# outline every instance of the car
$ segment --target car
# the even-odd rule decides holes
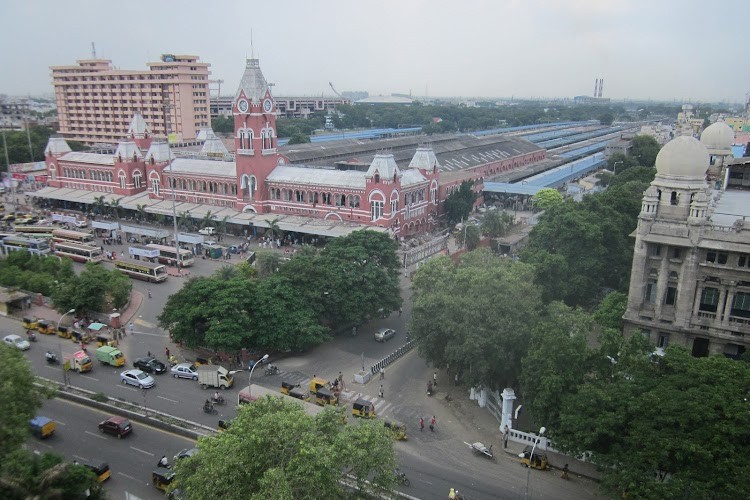
[[[174,462],[177,462],[178,460],[191,457],[198,453],[198,448],[192,448],[188,449],[184,449],[182,450],[174,456]]]
[[[147,373],[156,374],[161,374],[167,372],[167,366],[162,362],[158,360],[153,357],[143,357],[135,360],[133,363],[134,368],[139,369]]]
[[[31,346],[29,342],[17,335],[6,335],[3,340],[7,345],[11,346],[23,351],[30,349]]]
[[[395,330],[388,328],[380,328],[374,335],[375,340],[381,342],[385,342],[390,339],[394,337],[396,333]]]
[[[128,419],[118,416],[113,416],[97,424],[100,432],[114,435],[120,438],[131,433],[132,431],[132,426]]]
[[[198,233],[202,235],[213,235],[215,232],[215,228],[208,226],[210,227],[206,227],[199,230]]]
[[[191,363],[179,363],[171,368],[171,372],[174,378],[188,378],[194,380],[198,380],[198,375],[195,366]]]
[[[127,370],[121,373],[120,376],[121,381],[125,384],[133,385],[142,388],[140,389],[150,388],[155,385],[155,381],[152,377],[141,370],[137,369]]]

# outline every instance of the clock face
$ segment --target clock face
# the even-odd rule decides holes
[[[263,107],[264,111],[268,113],[269,112],[272,110],[272,101],[269,99],[265,99],[263,103]]]
[[[240,112],[246,112],[248,109],[248,102],[244,99],[242,99],[238,101],[237,106]]]

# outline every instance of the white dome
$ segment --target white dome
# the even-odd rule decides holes
[[[692,177],[705,179],[706,172],[709,166],[709,154],[705,146],[699,141],[691,136],[679,136],[669,142],[661,149],[656,158],[655,165],[658,175],[670,177]]]
[[[718,121],[705,129],[701,135],[700,140],[708,149],[723,150],[730,150],[732,145],[734,142],[734,133],[731,127],[722,121]]]

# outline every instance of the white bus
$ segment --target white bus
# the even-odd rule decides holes
[[[94,242],[94,236],[89,233],[74,231],[62,229],[54,229],[52,232],[53,240],[54,242],[63,241],[90,244]]]
[[[115,265],[116,269],[134,279],[139,279],[156,283],[164,281],[167,279],[167,271],[165,265],[139,261],[116,260]]]
[[[3,254],[7,255],[12,251],[17,251],[21,250],[26,251],[34,255],[48,255],[50,252],[50,247],[47,241],[43,239],[33,238],[26,238],[18,236],[8,236],[3,238],[1,246]]]
[[[150,262],[155,262],[159,255],[159,249],[154,249],[148,248],[145,246],[135,244],[128,247],[129,252],[128,252],[130,256],[137,260],[143,259]]]
[[[97,246],[63,241],[55,242],[54,249],[55,255],[62,257],[67,257],[77,262],[92,262],[97,263],[102,261],[104,257],[102,249]]]
[[[147,244],[146,248],[157,250],[159,251],[158,261],[168,265],[174,265],[176,261],[176,249],[173,247],[155,244]],[[184,249],[179,249],[180,262],[180,266],[185,267],[192,266],[194,262],[194,256],[191,251]]]
[[[14,232],[21,234],[46,235],[52,236],[52,232],[56,229],[52,226],[45,226],[23,225],[14,226]]]

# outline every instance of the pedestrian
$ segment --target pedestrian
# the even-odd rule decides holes
[[[503,436],[503,440],[504,448],[508,449],[507,448],[508,439],[509,435],[509,428],[507,424],[504,429]]]
[[[422,417],[420,417],[419,420],[420,431],[422,432],[424,428],[424,418]]]
[[[437,386],[437,376],[436,371],[434,371],[433,376],[433,386]]]
[[[380,369],[380,379],[383,380],[384,380],[384,369],[382,366]]]
[[[380,398],[384,398],[384,391],[382,383],[380,386],[379,395]]]
[[[398,314],[399,312],[399,318],[402,314],[402,307],[399,307]]]
[[[568,480],[569,478],[569,467],[567,463],[566,463],[563,468],[561,476],[562,479]]]
[[[165,347],[165,355],[168,360],[170,357],[170,351],[168,347]]]
[[[151,350],[147,351],[147,357],[152,357],[152,353],[149,351]]]
[[[129,325],[130,334],[132,335],[134,332],[134,323],[131,321]]]
[[[151,297],[152,299],[152,293],[150,288],[147,291],[149,300]]]
[[[436,420],[435,416],[433,416],[430,421],[430,425],[429,426],[431,431],[434,432],[436,424]]]

